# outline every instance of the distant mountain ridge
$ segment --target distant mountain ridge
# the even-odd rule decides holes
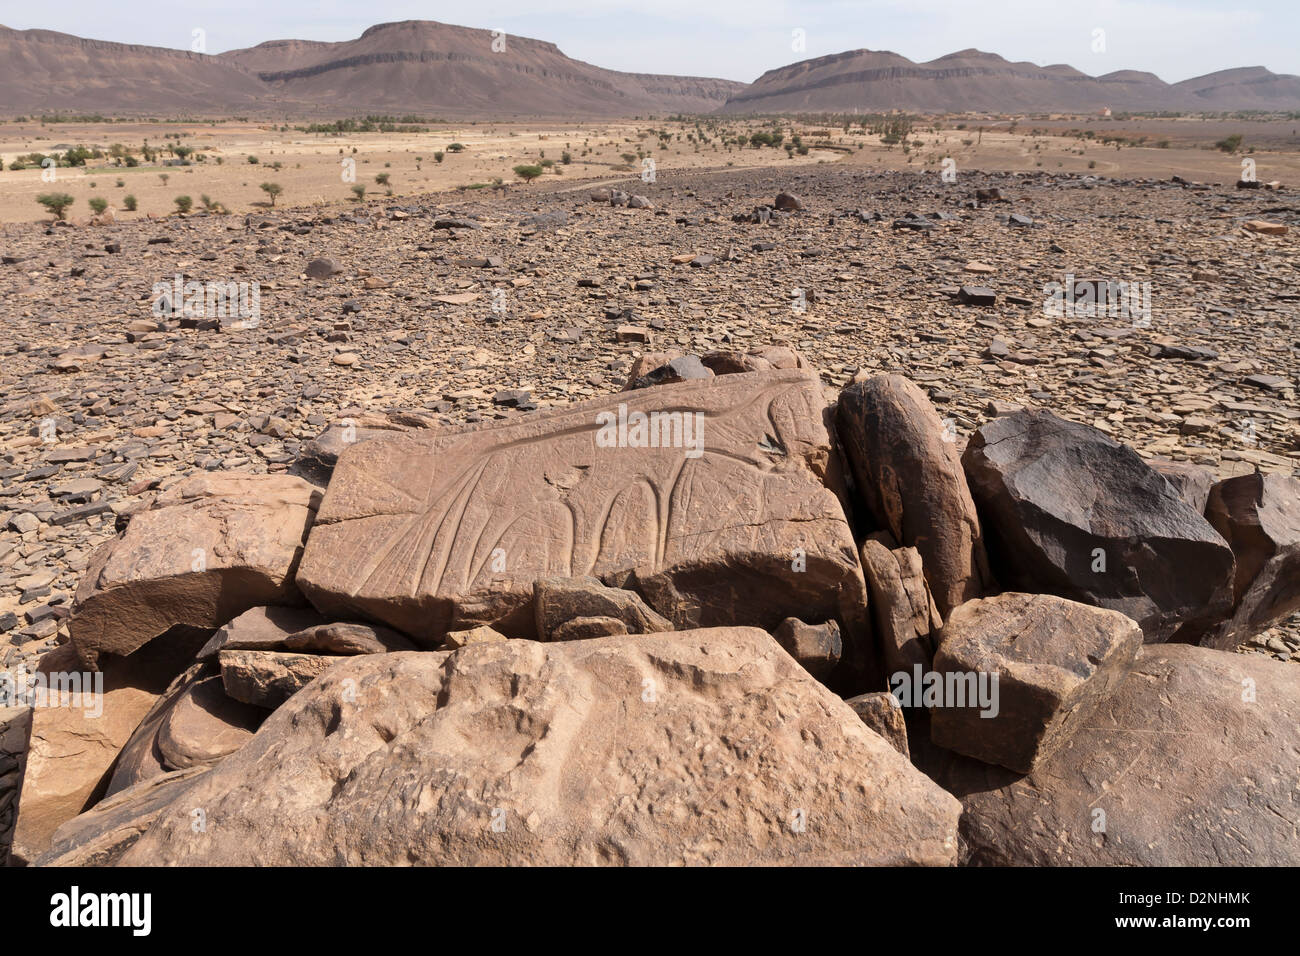
[[[1026,62],[1013,63],[997,55],[970,48],[921,64],[889,51],[856,50],[806,60],[766,72],[751,85],[730,97],[721,110],[728,113],[830,112],[873,112],[897,109],[933,113],[1047,111],[1093,112],[1107,108],[1138,111],[1300,110],[1300,76],[1275,74],[1262,67],[1232,69],[1171,84],[1150,73],[1128,70],[1093,77],[1065,64],[1042,66]]]
[[[581,116],[602,117],[679,113],[879,112],[895,109],[932,113],[989,112],[1197,111],[1270,110],[1300,111],[1300,76],[1275,74],[1260,66],[1231,69],[1171,84],[1150,73],[1128,70],[1092,77],[1068,65],[1039,66],[968,48],[922,64],[890,51],[855,50],[807,60],[768,71],[750,85],[723,79],[620,72],[571,59],[552,42],[427,21],[410,20],[371,26],[354,40],[331,42],[284,39],[215,55],[86,39],[52,31],[0,29],[0,113],[64,112],[160,115],[281,113],[351,115],[375,112],[478,117]]]
[[[50,31],[0,29],[0,110],[151,113],[304,111],[335,115],[382,111],[405,111],[439,115],[526,116],[557,115],[616,116],[655,112],[701,113],[715,110],[745,84],[721,79],[628,73],[605,69],[566,57],[554,43],[506,35],[503,48],[491,32],[421,20],[374,25],[355,40],[338,42],[275,40],[247,49],[212,55],[84,39]]]

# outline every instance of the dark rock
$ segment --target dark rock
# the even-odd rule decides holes
[[[1218,533],[1131,449],[1088,426],[1062,419],[1046,411],[1035,409],[986,422],[971,438],[962,460],[987,534],[994,573],[1006,585],[1020,591],[1049,593],[1126,613],[1142,626],[1147,642],[1194,638],[1223,617],[1231,603],[1232,553]]]

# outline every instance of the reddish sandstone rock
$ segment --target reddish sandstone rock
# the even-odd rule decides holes
[[[775,628],[785,617],[840,621],[848,660],[861,669],[865,642],[865,587],[841,501],[826,486],[832,457],[820,383],[815,373],[776,370],[659,387],[534,413],[495,426],[436,429],[357,444],[342,454],[310,537],[296,581],[317,608],[331,617],[382,621],[434,648],[448,632],[488,623],[508,637],[536,637],[533,582],[554,576],[594,576],[610,586],[630,586],[677,628],[729,624]],[[649,447],[631,423],[634,413],[689,416],[689,431],[670,427]]]
[[[901,546],[917,548],[937,608],[944,617],[955,606],[983,594],[991,583],[979,520],[954,442],[946,440],[947,432],[923,391],[902,376],[877,376],[849,386],[841,394],[837,411],[837,429],[854,476],[858,498],[877,527],[888,530]]]
[[[1205,517],[1229,543],[1237,561],[1233,587],[1233,612],[1228,620],[1201,640],[1203,644],[1229,650],[1300,609],[1300,480],[1285,475],[1255,473],[1221,481],[1211,489]]]
[[[926,778],[840,699],[808,675],[766,633],[750,628],[727,628],[554,643],[511,641],[472,645],[461,650],[348,657],[269,717],[254,739],[197,778],[171,777],[124,793],[61,831],[48,864],[95,860],[130,865],[386,865],[951,864],[957,853],[958,802]],[[191,824],[194,806],[219,823],[195,834]],[[140,838],[124,849],[123,830],[135,819]],[[159,807],[170,787],[174,802]]]
[[[152,508],[133,517],[125,532],[95,553],[77,591],[69,624],[73,646],[82,660],[92,667],[102,653],[127,655],[175,625],[217,628],[253,606],[302,603],[292,578],[321,493],[302,479],[285,475],[196,474],[158,496]]]

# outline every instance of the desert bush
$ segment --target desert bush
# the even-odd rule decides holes
[[[47,193],[38,195],[36,201],[44,207],[59,220],[65,219],[65,210],[75,202],[74,196],[64,193]]]

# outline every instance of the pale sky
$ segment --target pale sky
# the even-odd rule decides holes
[[[208,52],[216,53],[273,39],[347,40],[377,23],[411,19],[429,19],[551,41],[570,57],[615,70],[719,77],[750,82],[764,71],[804,59],[860,48],[893,51],[919,62],[970,47],[1044,65],[1065,62],[1093,76],[1121,69],[1150,70],[1169,83],[1226,68],[1261,65],[1279,73],[1300,74],[1300,0],[930,0],[478,0],[473,4],[435,0],[132,0],[123,5],[93,0],[63,0],[50,4],[0,0],[0,23],[15,29],[43,28],[96,39],[189,49],[194,28],[206,30]],[[792,50],[794,30],[804,30],[805,49]],[[1093,50],[1096,30],[1104,31],[1104,52]]]

